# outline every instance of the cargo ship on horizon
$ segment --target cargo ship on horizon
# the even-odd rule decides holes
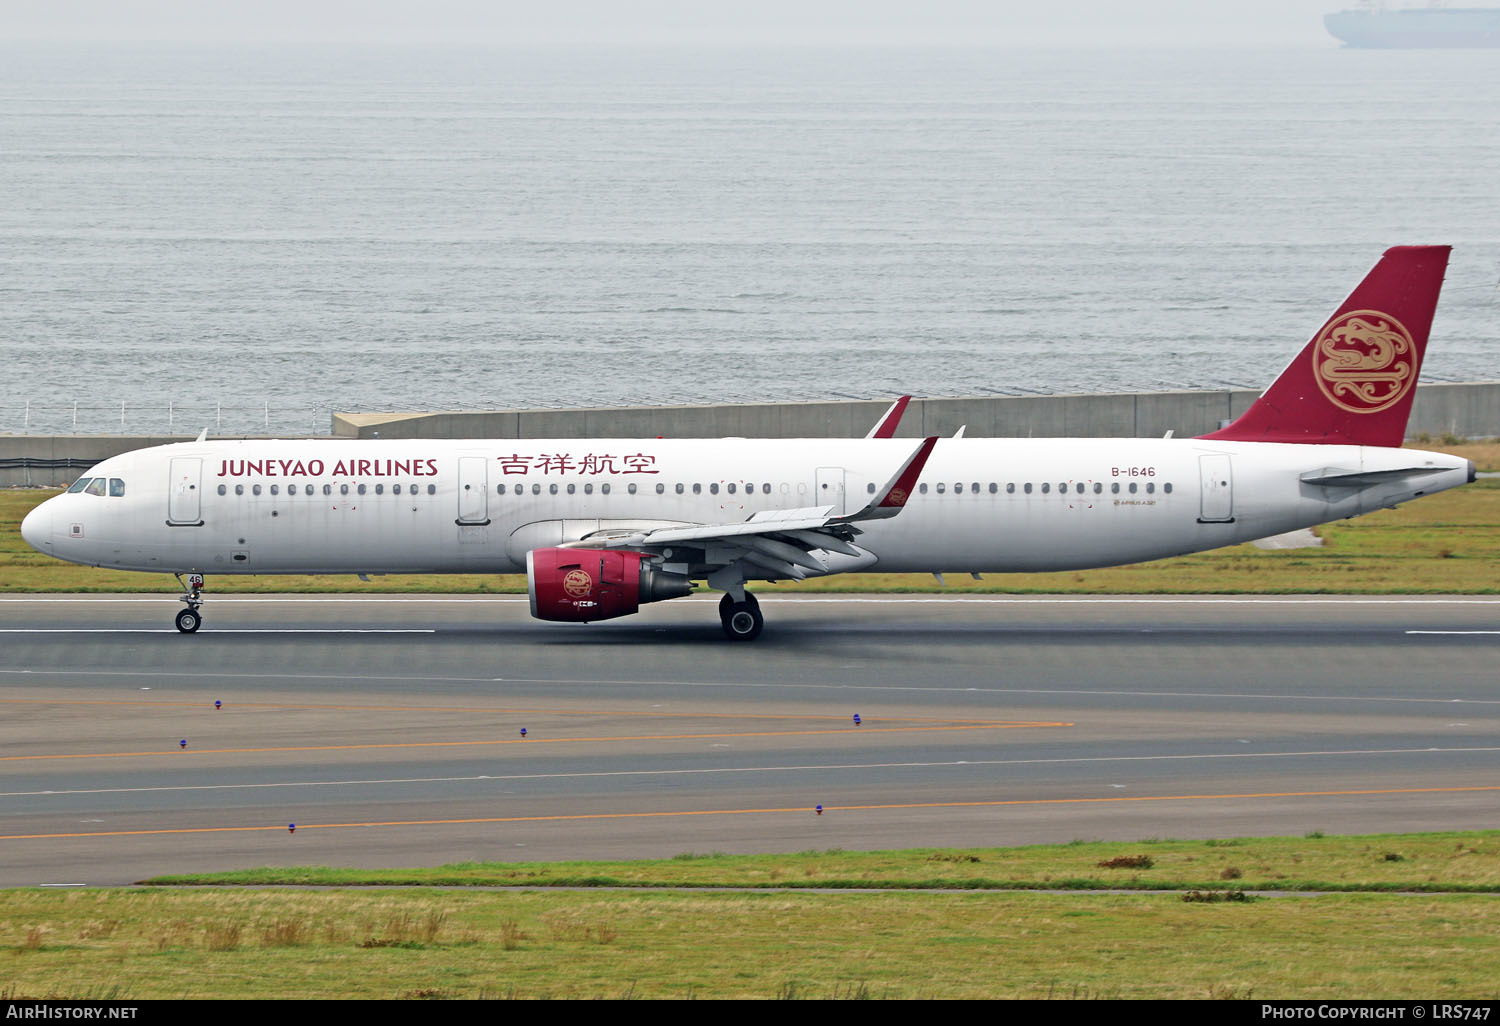
[[[1500,8],[1453,8],[1438,6],[1415,8],[1387,9],[1369,1],[1356,8],[1325,15],[1325,26],[1331,34],[1353,48],[1409,49],[1430,48],[1500,48]]]

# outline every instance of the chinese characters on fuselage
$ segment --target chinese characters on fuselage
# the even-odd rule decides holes
[[[655,457],[641,453],[620,456],[591,453],[578,456],[569,453],[533,455],[514,454],[498,457],[503,473],[507,475],[525,475],[536,469],[544,475],[557,474],[595,475],[608,474],[655,474],[661,472],[654,468]]]

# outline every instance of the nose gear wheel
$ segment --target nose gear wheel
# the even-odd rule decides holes
[[[201,592],[204,582],[203,575],[196,573],[190,573],[185,581],[182,573],[173,574],[183,588],[183,594],[179,599],[188,607],[178,612],[175,620],[176,628],[183,633],[195,633],[202,623],[201,607],[204,601]]]

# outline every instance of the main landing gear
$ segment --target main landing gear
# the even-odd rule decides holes
[[[204,585],[203,575],[196,573],[187,574],[186,581],[181,573],[175,573],[177,578],[184,591],[180,599],[187,607],[178,613],[175,620],[177,629],[184,633],[195,633],[203,623],[200,609],[204,601],[200,593]]]
[[[743,601],[737,603],[730,594],[726,593],[721,600],[719,607],[722,627],[727,638],[734,641],[751,641],[759,636],[764,626],[764,619],[761,613],[758,602],[753,594],[745,592]]]

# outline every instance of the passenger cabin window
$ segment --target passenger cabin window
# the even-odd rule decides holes
[[[255,496],[259,496],[262,492],[262,487],[259,483],[252,485],[252,494]]]
[[[684,483],[676,483],[674,487],[675,493],[680,495],[684,493]]]
[[[718,483],[714,482],[709,484],[709,490],[711,494],[718,494],[719,488]]]
[[[584,488],[584,494],[593,494],[593,483],[585,483]]]
[[[655,486],[656,493],[660,495],[665,493],[665,485],[662,483],[657,483]]]
[[[610,490],[610,484],[606,482],[607,483],[602,483],[600,489],[602,494],[609,494]]]
[[[235,494],[238,496],[242,496],[244,493],[244,484],[235,484]]]
[[[269,486],[270,494],[274,496],[279,495],[279,484],[273,484]]]
[[[217,488],[217,495],[223,496],[227,494],[227,486],[223,484],[219,484]]]
[[[1173,488],[1172,484],[1169,482],[1163,484],[1163,492],[1169,494],[1172,492]]]
[[[628,485],[628,492],[633,495],[637,493],[637,486],[634,482]]]
[[[1050,483],[1044,481],[1041,485],[1041,492],[1044,494],[1048,494],[1050,491]]]

